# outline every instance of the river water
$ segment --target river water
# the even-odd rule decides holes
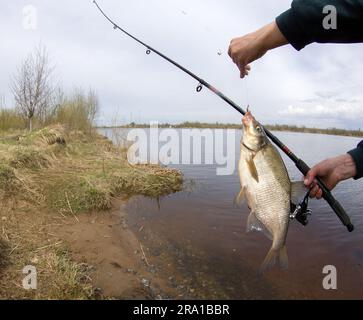
[[[232,202],[239,189],[239,181],[237,169],[230,175],[223,176],[215,174],[218,165],[214,163],[197,165],[169,165],[183,171],[186,183],[185,190],[162,198],[158,201],[141,197],[133,197],[128,203],[126,207],[130,217],[130,223],[136,232],[140,231],[140,226],[150,234],[164,240],[154,243],[151,252],[168,251],[174,255],[179,271],[184,272],[193,284],[193,294],[198,298],[247,299],[273,298],[284,299],[363,299],[363,181],[347,181],[342,183],[334,190],[334,194],[348,212],[356,230],[350,234],[325,202],[314,200],[309,203],[313,212],[309,224],[304,227],[295,220],[290,223],[287,244],[289,263],[289,271],[282,271],[277,268],[263,275],[258,275],[258,269],[272,243],[262,234],[257,232],[245,233],[247,219],[249,211],[246,205],[236,208]],[[329,157],[344,153],[357,145],[360,140],[355,138],[301,133],[277,132],[275,134],[310,165]],[[323,282],[326,276],[323,272],[324,266],[334,266],[337,273],[337,289],[324,290]],[[285,162],[292,180],[302,179],[291,161],[284,157]],[[241,132],[236,130],[235,137],[234,161],[238,162]],[[118,142],[112,130],[102,130],[105,135]]]

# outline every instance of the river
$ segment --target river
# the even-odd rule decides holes
[[[345,181],[334,190],[334,194],[348,212],[356,230],[350,234],[325,202],[314,200],[309,203],[313,212],[308,225],[304,227],[296,221],[291,221],[287,241],[287,247],[289,259],[289,269],[283,272],[277,268],[263,275],[258,275],[258,269],[272,243],[262,234],[257,232],[245,233],[247,219],[249,211],[245,204],[238,208],[232,203],[239,190],[239,181],[237,169],[232,174],[224,176],[216,174],[217,163],[209,164],[189,165],[183,164],[169,166],[182,170],[186,183],[185,190],[156,200],[143,197],[135,197],[130,199],[126,207],[130,217],[129,222],[139,237],[150,237],[156,241],[150,241],[150,252],[163,257],[171,255],[176,266],[176,270],[185,274],[189,287],[193,287],[193,296],[198,298],[223,299],[349,299],[363,299],[363,181]],[[277,136],[310,165],[329,157],[344,153],[358,145],[358,138],[301,133],[275,132]],[[337,272],[337,289],[324,289],[323,282],[326,275],[322,272],[325,266],[334,266]],[[302,179],[291,161],[284,156],[285,162],[292,180]],[[242,133],[238,129],[235,133],[235,162],[239,157],[239,141]],[[113,130],[106,129],[101,131],[116,142]]]

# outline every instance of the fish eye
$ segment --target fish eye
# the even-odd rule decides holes
[[[256,130],[259,132],[263,131],[262,130],[260,126],[256,126]]]

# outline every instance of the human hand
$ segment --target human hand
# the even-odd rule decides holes
[[[231,41],[228,53],[229,55],[240,70],[240,77],[243,78],[249,74],[250,68],[249,64],[265,55],[268,50],[281,46],[288,43],[286,39],[280,31],[275,21],[258,30],[254,32],[241,37],[236,38]]]
[[[323,195],[323,192],[317,184],[316,177],[320,177],[324,181],[328,188],[330,190],[334,189],[337,184],[342,181],[353,177],[357,175],[356,169],[356,165],[353,159],[349,154],[345,154],[334,158],[327,159],[314,166],[308,173],[305,178],[304,183],[307,187],[312,188],[310,193],[310,197],[313,198],[321,199]]]

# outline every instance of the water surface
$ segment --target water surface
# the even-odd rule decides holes
[[[211,165],[171,165],[182,171],[187,182],[191,179],[195,182],[184,191],[162,198],[160,202],[142,197],[136,197],[130,200],[126,208],[130,215],[130,222],[137,231],[140,225],[149,230],[151,234],[158,235],[180,253],[176,258],[182,270],[192,278],[201,298],[216,298],[253,299],[264,298],[311,299],[320,298],[329,299],[344,298],[363,299],[363,293],[363,181],[350,180],[342,183],[334,190],[334,194],[349,214],[355,227],[354,233],[349,233],[325,202],[313,200],[309,203],[314,212],[306,228],[294,220],[290,225],[287,242],[289,261],[289,270],[284,272],[276,269],[261,277],[256,273],[270,247],[271,243],[264,235],[257,232],[246,234],[246,223],[249,211],[245,204],[237,209],[233,204],[233,199],[240,189],[237,169],[232,176],[216,176],[216,164]],[[348,137],[296,133],[276,132],[277,136],[310,165],[326,158],[347,152],[358,144],[359,139]],[[322,271],[325,265],[334,265],[338,273],[338,290],[324,290],[322,284],[324,276]],[[302,177],[291,161],[284,157],[292,181]],[[241,132],[236,131],[236,140],[235,161],[239,158],[239,143]],[[106,135],[111,136],[110,130]]]

